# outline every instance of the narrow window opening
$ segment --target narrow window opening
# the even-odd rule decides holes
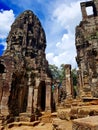
[[[5,68],[3,64],[0,64],[0,73],[4,73],[5,72]]]
[[[87,16],[89,16],[94,15],[93,8],[92,6],[88,6],[90,7],[86,7]]]

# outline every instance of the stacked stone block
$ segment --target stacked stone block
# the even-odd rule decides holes
[[[82,20],[78,26],[76,28],[76,45],[77,55],[76,59],[79,69],[78,73],[79,81],[78,83],[79,87],[79,96],[82,98],[90,98],[97,97],[98,99],[98,1],[96,0],[92,1],[90,1],[81,3],[82,16]],[[91,15],[87,15],[86,8],[88,7],[92,7],[93,9],[93,14]]]

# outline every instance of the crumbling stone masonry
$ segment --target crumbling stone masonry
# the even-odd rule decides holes
[[[48,63],[46,59],[45,53],[46,43],[46,39],[44,31],[38,18],[34,15],[32,11],[28,10],[24,12],[14,21],[14,22],[11,27],[11,30],[7,38],[7,48],[4,54],[0,58],[0,109],[2,114],[17,116],[20,113],[26,112],[30,114],[35,113],[39,110],[40,111],[51,111],[51,105],[52,107],[51,100],[51,74],[49,69],[48,68]]]
[[[81,3],[82,19],[82,20],[78,26],[76,28],[76,43],[77,55],[76,59],[79,69],[78,74],[79,96],[82,98],[98,98],[98,0],[92,0],[94,1],[90,1]],[[88,7],[92,7],[93,11],[93,13],[92,15],[88,15],[86,11],[87,6]]]
[[[61,105],[62,107],[67,105],[68,103],[68,101],[69,103],[71,99],[72,100],[74,97],[74,95],[73,82],[71,70],[71,65],[69,64],[65,64],[64,67],[64,77],[62,83],[63,84],[59,84],[62,86],[58,87],[58,94],[59,98],[58,99],[60,107]],[[57,91],[56,89],[55,93]],[[72,105],[70,103],[68,104]],[[55,98],[56,100],[56,95]]]

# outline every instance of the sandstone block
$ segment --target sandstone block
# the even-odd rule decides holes
[[[57,115],[60,119],[65,120],[70,120],[70,109],[60,109],[59,111],[58,109]]]
[[[72,130],[98,130],[98,116],[91,116],[93,117],[89,117],[78,119],[76,119],[73,121]]]

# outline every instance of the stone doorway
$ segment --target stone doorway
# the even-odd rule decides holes
[[[20,73],[14,72],[12,75],[11,89],[9,97],[8,106],[10,111],[10,115],[11,114],[15,116],[18,116],[19,114],[20,113],[25,112],[27,107],[27,99],[28,89],[26,83],[26,77],[25,79],[23,73]]]
[[[39,89],[39,95],[38,93],[39,96],[38,101],[39,99],[38,103],[39,101],[39,106],[41,111],[45,111],[45,107],[46,97],[46,88],[45,81],[41,81]]]
[[[3,64],[0,64],[0,72],[1,74],[5,72],[5,68]]]

